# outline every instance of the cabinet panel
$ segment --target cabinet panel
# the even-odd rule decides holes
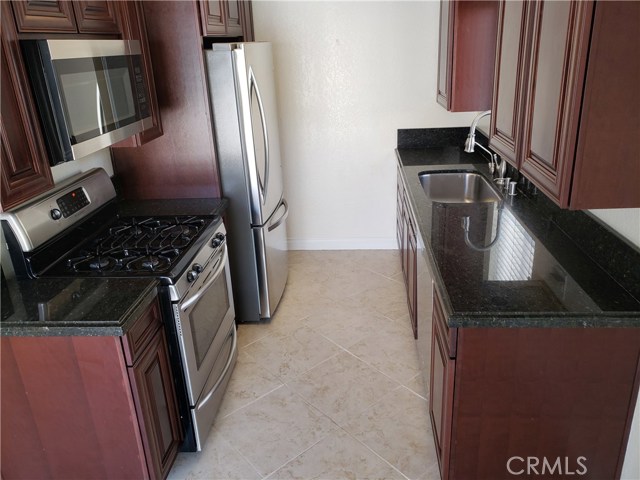
[[[78,0],[73,2],[73,6],[78,26],[79,33],[119,33],[120,30],[117,21],[115,2],[111,1],[102,1],[92,0],[88,1]]]
[[[449,462],[451,431],[452,427],[453,398],[455,371],[455,359],[450,358],[446,343],[442,340],[444,333],[439,331],[441,325],[447,319],[438,317],[443,315],[442,307],[437,293],[434,289],[434,301],[433,318],[431,370],[429,408],[442,480],[448,479],[449,473]]]
[[[141,2],[146,24],[156,89],[164,132],[162,136],[137,148],[120,148],[112,149],[114,167],[121,180],[122,194],[126,199],[201,198],[220,197],[220,189],[210,112],[200,29],[199,5],[194,2],[150,1]]]
[[[525,110],[522,163],[522,171],[548,195],[561,204],[568,203],[579,119],[593,5],[588,2],[540,2],[534,4],[528,87],[525,91],[528,103]]]
[[[139,421],[143,434],[142,438],[147,454],[147,465],[152,478],[166,478],[167,474],[175,459],[181,438],[177,408],[177,404],[168,357],[166,338],[163,330],[159,330],[138,361],[129,371],[129,377],[133,387],[135,403],[140,416]]]
[[[601,208],[640,207],[640,159],[638,151],[638,141],[640,134],[640,60],[637,41],[630,41],[638,36],[640,29],[640,2],[598,2],[595,7],[592,38],[585,84],[583,104],[570,204],[572,209]]]
[[[225,11],[226,33],[227,36],[243,36],[243,30],[242,26],[240,0],[228,0],[225,4]]]
[[[72,3],[68,1],[42,0],[28,0],[26,1],[13,1],[11,2],[15,16],[18,31],[22,33],[33,32],[48,32],[57,33],[68,32],[77,33],[76,21],[74,15]],[[3,11],[3,17],[7,14]]]
[[[13,22],[10,6],[7,2],[2,2],[2,14],[1,95],[0,133],[2,144],[1,150],[2,208],[6,210],[50,188],[53,184],[46,151],[38,129],[34,129],[31,125],[37,125],[35,107],[32,102],[27,79],[21,60],[16,31]]]
[[[522,91],[524,87],[526,71],[527,45],[527,26],[529,3],[508,1],[500,3],[498,37],[496,57],[496,70],[494,82],[494,91],[490,131],[490,146],[515,166],[518,166],[518,157],[521,128],[522,104],[523,98]]]
[[[438,89],[438,102],[450,111],[471,111],[486,110],[491,107],[494,71],[498,10],[498,4],[494,1],[466,1],[457,0],[441,2]]]
[[[440,3],[440,20],[439,27],[440,29],[438,59],[438,73],[437,100],[439,104],[448,109],[449,107],[449,88],[450,68],[452,61],[450,57],[451,51],[449,47],[450,39],[450,0],[442,0]]]
[[[154,336],[157,330],[162,326],[162,322],[160,314],[160,309],[158,301],[154,301],[140,317],[122,339],[123,348],[127,365],[130,366],[136,362],[139,356]]]
[[[226,31],[225,21],[224,0],[209,0],[200,2],[203,34],[206,35],[225,35]]]

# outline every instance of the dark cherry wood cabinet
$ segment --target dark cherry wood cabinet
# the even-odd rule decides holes
[[[434,291],[429,409],[442,480],[478,478],[505,479],[514,478],[507,468],[507,462],[514,456],[539,458],[546,457],[552,466],[561,457],[563,474],[574,475],[582,462],[587,466],[580,479],[620,478],[640,381],[640,332],[636,329],[556,328],[449,328],[445,311],[437,291]],[[540,478],[558,478],[547,471]],[[516,461],[511,466],[514,471],[523,466]]]
[[[29,90],[29,85],[21,58],[16,29],[12,19],[11,7],[8,2],[1,2],[2,14],[1,50],[1,100],[0,130],[1,142],[0,174],[1,178],[1,208],[5,210],[49,189],[53,183],[45,146],[38,128],[34,128],[35,108]]]
[[[560,458],[562,473],[550,474],[548,469],[540,478],[576,477],[595,480],[620,478],[640,381],[640,333],[639,329],[607,328],[458,328],[448,471],[442,479],[462,479],[477,478],[514,479],[507,469],[507,463],[512,456],[540,458],[539,473],[544,457],[553,465]],[[524,464],[515,459],[510,465],[513,471],[520,471]],[[580,467],[578,457],[584,457],[585,472]]]
[[[77,0],[73,2],[74,10],[79,33],[109,33],[118,34],[120,30],[117,19],[116,6],[118,2],[108,1],[99,1],[93,0],[89,1],[83,0]]]
[[[77,28],[73,5],[70,1],[42,0],[28,0],[24,1],[16,0],[11,1],[18,31],[22,33],[47,31],[54,33],[77,33]],[[3,18],[6,14],[3,9]]]
[[[136,148],[112,148],[113,165],[120,180],[122,196],[131,199],[188,198],[204,198],[221,196],[212,122],[209,105],[209,92],[202,48],[202,8],[205,3],[189,2],[143,1],[142,5],[148,38],[159,108],[162,119],[163,136]],[[243,2],[239,5],[244,9],[250,4]]]
[[[165,336],[159,317],[157,300],[154,299],[126,337],[3,337],[1,341],[2,425],[2,478],[113,478],[124,479],[165,478],[176,456],[181,437]]]
[[[492,114],[490,128],[490,146],[504,158],[514,165],[518,164],[518,155],[521,149],[521,137],[524,103],[526,98],[524,93],[527,70],[528,47],[529,9],[533,7],[531,2],[513,2],[507,1],[500,4],[498,23],[498,34],[496,52],[496,68],[493,91]]]
[[[144,73],[149,91],[152,126],[140,133],[121,142],[111,147],[113,148],[126,147],[137,147],[145,144],[163,135],[163,131],[162,124],[158,102],[151,56],[144,10],[140,1],[123,1],[117,2],[123,39],[140,41]]]
[[[415,338],[418,339],[417,306],[417,256],[418,252],[417,247],[416,222],[410,208],[405,187],[403,183],[400,171],[398,171],[397,182],[397,237],[400,254],[402,270],[407,294],[407,302],[412,330]]]
[[[60,34],[59,38],[122,38],[139,40],[142,48],[143,62],[150,94],[153,125],[143,132],[123,142],[118,146],[139,146],[159,137],[163,134],[147,37],[147,30],[141,2],[137,1],[39,1],[10,1],[2,2],[2,99],[0,125],[2,142],[0,164],[2,182],[1,201],[2,209],[7,210],[49,189],[53,183],[48,157],[43,141],[38,115],[34,104],[19,45],[20,38],[44,38],[53,34]]]
[[[148,309],[136,323],[128,335],[122,338],[129,380],[131,384],[136,410],[141,418],[140,424],[147,465],[151,478],[166,478],[175,459],[180,442],[182,438],[177,410],[177,403],[168,355],[167,340],[163,329],[158,301],[154,301]]]
[[[429,411],[442,479],[449,478],[449,458],[451,446],[451,436],[455,371],[456,366],[455,355],[456,342],[455,344],[456,329],[449,329],[441,301],[434,285],[432,318],[431,359],[431,371],[429,387]]]
[[[448,110],[456,112],[488,110],[491,106],[493,87],[498,11],[498,3],[494,1],[478,1],[442,0],[440,6],[440,30],[437,93],[437,102]]]
[[[629,139],[640,138],[640,123],[637,106],[640,102],[640,61],[634,43],[627,41],[640,31],[640,5],[636,2],[598,2],[582,1],[562,2],[501,2],[493,113],[490,130],[490,146],[506,158],[558,205],[572,209],[640,207],[640,158],[635,143]]]
[[[78,0],[73,1],[31,0],[26,1],[16,0],[11,1],[19,33],[78,33],[101,34],[118,34],[120,30],[117,20],[116,1]]]
[[[215,36],[238,37],[243,36],[243,19],[242,10],[248,2],[240,0],[210,0],[206,1],[200,1],[200,10],[203,36]]]

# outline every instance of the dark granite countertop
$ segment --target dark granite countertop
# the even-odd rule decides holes
[[[157,295],[158,280],[151,278],[124,279],[118,278],[45,278],[33,280],[7,280],[2,276],[2,320],[0,327],[0,336],[122,336],[127,332],[133,322]]]
[[[450,129],[443,144],[426,148],[397,148],[397,157],[420,234],[425,245],[424,253],[448,313],[450,327],[640,327],[640,286],[637,281],[640,270],[640,252],[604,228],[584,212],[562,211],[533,189],[533,195],[527,188],[528,182],[521,177],[516,197],[505,196],[502,203],[459,204],[430,202],[424,193],[418,175],[425,171],[467,170],[479,172],[491,179],[486,160],[481,155],[465,153],[461,147],[446,145],[452,136]],[[471,248],[465,242],[461,219],[467,215],[470,219],[470,241],[478,247],[487,246],[499,234],[494,246],[484,251]]]
[[[97,277],[57,278],[49,277],[16,280],[3,272],[2,277],[0,336],[121,336],[127,332],[131,324],[157,295],[158,280],[154,278],[120,278]],[[223,215],[228,203],[227,199],[199,199],[121,201],[117,203],[118,213],[125,216]]]

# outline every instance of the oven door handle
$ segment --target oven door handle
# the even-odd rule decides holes
[[[220,376],[214,385],[197,405],[197,409],[199,410],[209,401],[224,379],[233,361],[234,355],[237,348],[237,333],[235,324],[232,329],[233,341],[232,345],[227,362]]]
[[[181,305],[181,309],[184,313],[188,308],[199,300],[213,284],[222,272],[226,265],[228,256],[227,251],[226,243],[225,242],[223,252],[218,261],[218,265],[215,271],[211,276],[207,282],[201,287],[199,291]]]

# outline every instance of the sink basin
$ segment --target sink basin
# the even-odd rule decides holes
[[[502,200],[500,194],[495,190],[494,186],[481,175],[473,172],[454,171],[456,172],[424,172],[419,174],[419,178],[424,191],[429,200],[444,203],[467,203],[490,202],[498,202]]]

